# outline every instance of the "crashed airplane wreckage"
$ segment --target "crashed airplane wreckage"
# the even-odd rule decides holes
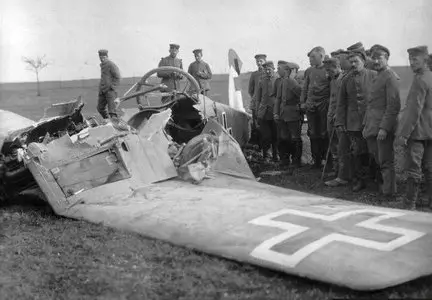
[[[45,117],[37,123],[9,112],[0,111],[2,126],[1,136],[3,169],[1,180],[4,195],[8,195],[12,188],[19,191],[37,187],[57,214],[139,233],[143,235],[238,261],[245,262],[299,276],[348,287],[357,290],[377,290],[400,284],[432,273],[432,217],[425,213],[369,206],[314,195],[263,184],[256,181],[242,153],[239,141],[230,134],[217,118],[208,118],[194,134],[174,122],[180,104],[200,112],[204,101],[211,105],[211,100],[201,96],[180,93],[164,106],[143,108],[125,122],[99,123],[95,118],[84,118],[81,112],[84,104],[79,100],[53,106],[46,110]],[[120,99],[119,103],[132,97],[140,97],[140,85],[134,93]],[[165,90],[161,86],[148,89]],[[190,136],[181,135],[182,130]]]

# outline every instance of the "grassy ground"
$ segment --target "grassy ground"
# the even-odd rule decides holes
[[[432,275],[397,287],[374,293],[360,293],[263,269],[218,258],[143,237],[136,234],[119,231],[97,225],[55,216],[48,207],[23,197],[12,205],[0,207],[0,299],[305,299],[360,298],[365,299],[432,298]],[[320,172],[303,168],[294,171],[294,175],[262,176],[261,181],[271,184],[371,204],[378,206],[374,184],[370,184],[367,189],[358,194],[351,193],[348,187],[334,189],[326,187],[319,180]],[[52,90],[46,91],[36,104],[33,97],[25,93],[12,93],[9,98],[1,98],[0,109],[12,107],[14,111],[36,119],[42,115],[42,104],[68,100],[73,93]],[[272,164],[262,165],[251,163],[251,167],[257,176],[263,171],[278,168]],[[87,91],[73,91],[93,95],[95,88]],[[403,178],[399,178],[399,189],[403,191]],[[89,106],[90,111],[94,113],[94,106]],[[398,151],[398,163],[401,156]]]

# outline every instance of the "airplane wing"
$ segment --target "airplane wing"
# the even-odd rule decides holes
[[[95,188],[87,193],[85,202],[65,211],[63,215],[71,218],[82,219],[121,229],[134,231],[143,235],[238,261],[245,262],[292,274],[359,290],[373,290],[387,288],[432,273],[432,221],[430,214],[362,205],[284,189],[244,179],[219,174],[217,178],[206,180],[197,186],[177,180],[171,180],[143,187],[127,193],[128,185],[116,184],[111,189]],[[125,192],[119,199],[112,195],[120,192]]]
[[[88,129],[86,137],[76,140],[66,135],[48,144],[29,144],[26,159],[26,164],[57,214],[72,218],[81,219],[139,233],[145,236],[162,240],[208,253],[281,271],[287,273],[361,290],[373,290],[386,288],[432,273],[432,219],[428,213],[400,210],[363,205],[277,187],[257,182],[251,177],[232,176],[216,170],[213,178],[206,179],[199,184],[191,184],[176,177],[176,170],[167,153],[161,150],[168,145],[163,136],[155,133],[167,119],[169,111],[153,118],[155,124],[150,132],[135,134],[117,131],[107,125]],[[221,153],[237,151],[237,155],[229,155],[232,164],[239,164],[233,171],[242,172],[239,147],[228,147]],[[235,142],[229,139],[222,139],[218,145]],[[228,135],[223,129],[220,134]]]
[[[3,110],[0,110],[0,151],[3,146],[5,139],[8,138],[9,134],[24,128],[31,127],[37,123],[34,121],[12,112]]]

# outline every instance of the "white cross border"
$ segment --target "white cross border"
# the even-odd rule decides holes
[[[406,213],[385,211],[376,209],[362,209],[339,212],[332,215],[326,215],[291,209],[284,209],[279,211],[255,218],[247,223],[257,225],[278,228],[284,230],[285,232],[266,240],[256,247],[250,254],[252,257],[284,266],[292,268],[296,267],[300,262],[313,253],[331,243],[338,241],[380,251],[392,251],[424,236],[426,233],[403,228],[383,225],[378,223],[385,220],[405,215]],[[401,235],[401,236],[389,242],[380,242],[346,235],[337,233],[332,233],[308,244],[291,255],[285,254],[271,250],[272,247],[306,231],[311,228],[287,222],[275,221],[274,218],[284,215],[290,214],[324,221],[331,222],[354,215],[364,213],[371,213],[382,214],[379,216],[370,218],[355,225],[364,228]]]

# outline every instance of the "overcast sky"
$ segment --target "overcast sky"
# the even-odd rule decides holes
[[[432,49],[432,1],[427,0],[204,0],[53,0],[0,0],[0,82],[33,81],[35,76],[27,70],[21,60],[22,56],[46,55],[52,65],[41,73],[41,80],[64,80],[100,77],[100,71],[97,51],[100,47],[108,49],[110,58],[119,66],[123,77],[140,76],[157,65],[161,57],[168,55],[168,44],[172,42],[180,44],[180,54],[185,70],[193,60],[192,49],[203,48],[204,60],[210,64],[214,73],[227,73],[227,56],[229,48],[235,49],[244,63],[243,72],[255,70],[254,54],[264,52],[273,60],[283,59],[297,62],[304,70],[308,65],[307,52],[316,45],[322,45],[329,52],[339,48],[345,48],[358,41],[362,41],[367,48],[378,42],[390,48],[392,65],[407,65],[407,48],[418,45],[428,45]]]

